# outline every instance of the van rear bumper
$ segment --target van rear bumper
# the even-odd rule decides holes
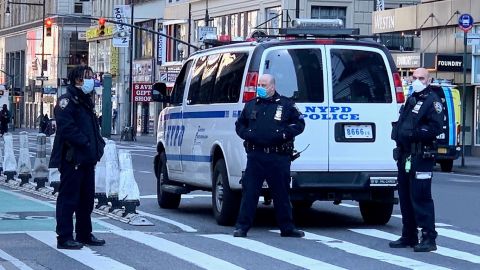
[[[461,150],[454,146],[438,146],[437,151],[439,149],[444,149],[442,150],[447,152],[445,153],[438,153],[435,155],[435,159],[438,160],[455,160],[460,156]]]
[[[292,199],[331,200],[331,201],[340,200],[367,200],[372,198],[372,192],[388,189],[389,190],[397,190],[397,172],[292,172],[291,195]]]

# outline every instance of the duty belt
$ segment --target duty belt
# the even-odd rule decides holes
[[[293,144],[291,143],[286,143],[281,145],[275,146],[260,146],[245,142],[244,145],[247,152],[255,152],[274,153],[291,154],[293,151]]]

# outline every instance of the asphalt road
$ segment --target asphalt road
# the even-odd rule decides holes
[[[179,210],[160,209],[155,198],[155,178],[152,170],[155,148],[151,145],[121,142],[118,148],[131,150],[135,175],[141,195],[140,213],[146,216],[155,226],[133,226],[104,217],[95,215],[94,229],[97,236],[107,239],[107,246],[85,248],[81,251],[60,251],[55,248],[54,218],[55,202],[43,199],[30,194],[0,186],[0,269],[277,269],[480,269],[480,210],[480,175],[434,173],[433,194],[436,206],[436,218],[439,235],[437,242],[439,249],[433,253],[415,253],[410,249],[389,249],[388,240],[398,237],[401,232],[401,218],[399,207],[395,206],[394,215],[386,226],[366,226],[363,222],[356,203],[346,201],[338,207],[328,202],[316,202],[311,210],[294,215],[297,226],[308,233],[304,239],[283,238],[278,236],[273,208],[260,204],[254,226],[246,239],[233,238],[231,234],[234,228],[217,225],[211,213],[211,195],[206,192],[196,192],[183,196]],[[31,151],[35,148],[32,142]]]

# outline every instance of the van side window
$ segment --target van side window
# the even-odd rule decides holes
[[[236,103],[239,99],[242,81],[248,57],[248,53],[226,53],[222,55],[222,60],[218,69],[215,85],[212,98],[212,103]]]
[[[336,49],[331,50],[332,73],[333,101],[339,103],[392,103],[392,96],[390,84],[385,62],[381,55],[376,52],[358,50]]]
[[[275,79],[276,83],[277,92],[282,95],[287,97],[291,97],[297,102],[324,102],[324,84],[322,58],[321,49],[311,48],[313,49],[284,49],[274,50],[268,53],[264,65],[264,73],[273,75]]]
[[[203,72],[200,83],[200,87],[197,87],[191,91],[189,91],[189,96],[190,104],[206,104],[210,103],[212,98],[215,82],[217,72],[218,68],[221,58],[220,54],[209,55],[204,66]]]
[[[208,57],[204,56],[197,59],[190,83],[190,85],[188,93],[188,104],[193,104],[193,100],[196,100],[199,92],[202,78],[206,63],[207,58]]]
[[[171,103],[174,104],[181,104],[183,101],[184,92],[186,85],[188,77],[192,64],[192,60],[191,60],[186,63],[185,63],[176,80],[175,83],[172,93],[171,98]]]

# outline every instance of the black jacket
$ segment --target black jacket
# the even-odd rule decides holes
[[[407,100],[405,104],[400,111],[399,121],[395,123],[392,132],[392,139],[394,139],[399,147],[405,151],[410,151],[411,143],[420,143],[426,146],[432,146],[438,135],[443,131],[444,117],[444,109],[441,101],[437,94],[434,91],[436,86],[429,86],[421,92],[412,94]]]
[[[62,160],[69,162],[76,165],[81,164],[95,164],[99,161],[103,154],[105,143],[100,133],[99,128],[94,111],[94,106],[90,96],[85,94],[79,89],[71,85],[67,86],[67,93],[59,97],[57,104],[54,110],[57,128],[54,144],[51,155],[49,167],[54,168],[59,168]]]
[[[265,147],[278,146],[288,142],[293,142],[294,137],[302,133],[305,127],[305,123],[303,119],[303,115],[297,110],[293,101],[288,98],[275,93],[272,97],[267,99],[257,98],[250,101],[246,104],[241,114],[236,122],[236,132],[240,138],[255,145]]]

